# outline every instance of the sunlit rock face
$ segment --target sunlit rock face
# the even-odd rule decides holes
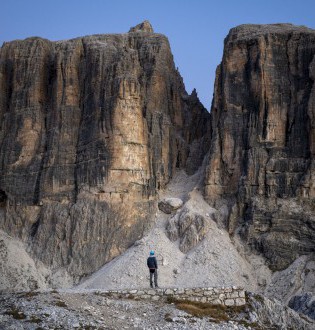
[[[209,148],[210,115],[198,100],[195,91],[189,96],[185,90],[182,79],[175,67],[167,37],[154,33],[149,22],[145,21],[125,34],[95,35],[64,41],[53,42],[36,37],[5,43],[0,52],[0,227],[12,235],[20,238],[28,244],[31,254],[53,268],[63,267],[77,278],[93,272],[106,262],[122,252],[141,236],[149,224],[151,215],[156,209],[155,196],[157,191],[166,185],[177,169],[185,169],[191,174],[200,166],[205,153]]]
[[[212,139],[205,183],[205,195],[208,201],[222,210],[221,219],[233,234],[238,230],[243,238],[255,249],[263,253],[273,269],[281,269],[287,267],[297,256],[315,252],[315,99],[315,31],[304,27],[298,27],[288,24],[276,24],[274,25],[242,25],[231,30],[225,41],[223,60],[217,68],[214,98],[212,109]]]

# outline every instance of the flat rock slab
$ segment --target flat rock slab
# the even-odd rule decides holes
[[[183,205],[183,201],[181,199],[177,198],[165,198],[159,202],[158,205],[159,209],[163,212],[167,214],[171,214],[174,211],[178,209]]]

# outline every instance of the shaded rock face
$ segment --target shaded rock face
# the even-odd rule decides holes
[[[313,253],[315,249],[314,237],[315,233],[315,112],[315,31],[302,27],[297,27],[287,24],[279,25],[245,25],[232,29],[225,41],[223,60],[216,73],[215,93],[212,109],[212,139],[205,180],[205,196],[209,202],[224,210],[228,208],[227,215],[224,220],[231,233],[239,230],[244,239],[255,249],[263,253],[268,260],[272,269],[278,270],[285,268],[300,255]]]
[[[313,294],[309,292],[298,296],[294,296],[290,301],[289,303],[289,307],[300,313],[302,313],[308,316],[313,319],[315,319],[315,298]]]
[[[299,294],[304,293],[311,292],[315,295],[315,262],[313,254],[306,256],[302,256],[297,259],[287,268],[285,270],[274,272],[264,291],[264,295],[267,297],[276,299],[287,305],[292,298]]]
[[[33,254],[48,265],[57,268],[64,265],[74,276],[79,277],[90,273],[121,252],[142,236],[143,232],[149,224],[150,213],[155,206],[155,193],[167,183],[177,168],[186,168],[192,172],[200,165],[209,140],[205,135],[210,129],[208,112],[202,107],[194,92],[191,96],[186,93],[181,77],[175,68],[167,37],[153,33],[150,23],[144,22],[126,34],[116,35],[98,35],[57,42],[34,38],[4,44],[0,51],[0,200],[1,228],[28,243]],[[193,165],[190,155],[195,154]],[[198,129],[198,136],[192,133]]]

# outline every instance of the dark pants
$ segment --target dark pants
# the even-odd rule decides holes
[[[150,269],[150,286],[153,287],[153,283],[152,279],[154,275],[154,281],[155,287],[158,287],[157,279],[158,275],[157,273],[157,269]]]

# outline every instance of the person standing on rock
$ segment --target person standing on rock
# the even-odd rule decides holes
[[[150,273],[150,285],[152,289],[153,287],[153,277],[154,275],[154,280],[155,288],[158,288],[157,277],[157,267],[158,269],[156,257],[154,255],[154,251],[150,251],[150,255],[147,260],[147,265],[149,269]]]

